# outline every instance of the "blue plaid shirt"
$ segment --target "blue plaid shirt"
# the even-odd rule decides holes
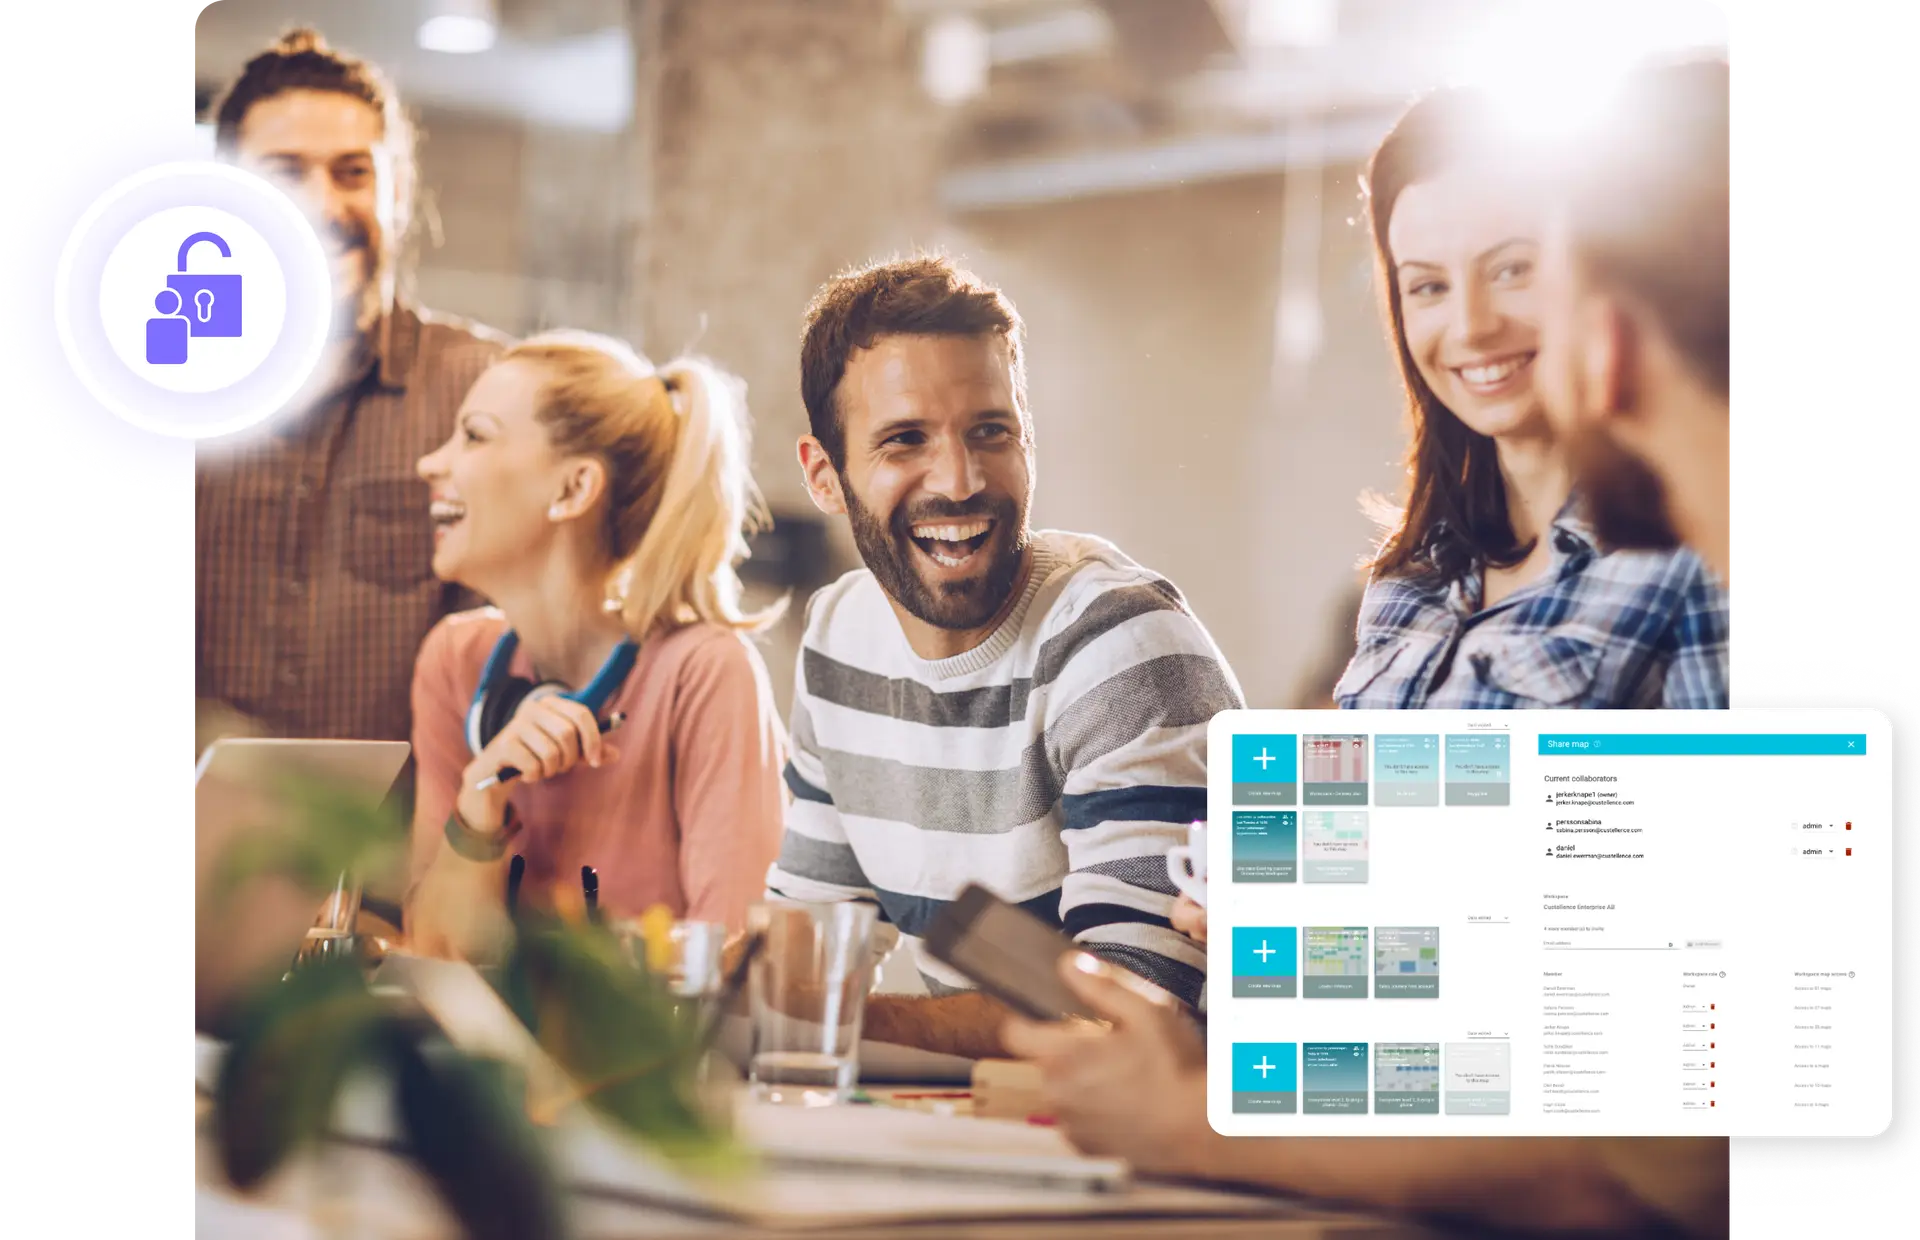
[[[1668,708],[1721,709],[1729,706],[1727,593],[1692,552],[1600,552],[1593,531],[1570,500],[1547,534],[1552,560],[1544,575],[1482,611],[1484,575],[1479,568],[1451,582],[1396,577],[1371,581],[1362,600],[1355,655],[1334,689],[1341,708]]]

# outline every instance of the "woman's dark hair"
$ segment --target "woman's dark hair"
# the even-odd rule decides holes
[[[1410,107],[1372,154],[1363,182],[1382,307],[1406,394],[1412,441],[1407,458],[1408,491],[1404,508],[1372,496],[1368,507],[1388,530],[1369,566],[1376,577],[1436,575],[1448,580],[1466,575],[1477,563],[1506,567],[1524,560],[1535,544],[1518,542],[1508,514],[1507,499],[1492,439],[1473,431],[1443,405],[1420,374],[1407,345],[1401,296],[1388,237],[1389,222],[1398,197],[1408,186],[1470,161],[1484,160],[1486,150],[1502,140],[1493,105],[1483,94],[1451,87],[1424,96]]]

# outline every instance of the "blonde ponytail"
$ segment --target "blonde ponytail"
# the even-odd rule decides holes
[[[770,624],[784,609],[784,599],[752,615],[742,610],[742,585],[734,567],[748,555],[747,535],[769,523],[764,503],[750,472],[750,446],[742,382],[699,358],[680,358],[658,372],[665,399],[678,417],[678,436],[665,473],[658,509],[634,551],[613,574],[612,591],[629,631],[642,635],[658,624],[693,620],[751,631]]]
[[[785,598],[758,612],[745,612],[736,565],[748,555],[747,535],[767,525],[769,516],[751,473],[749,429],[742,381],[700,358],[680,358],[658,369],[616,339],[581,332],[549,332],[509,350],[508,357],[536,362],[549,371],[538,415],[558,451],[601,458],[610,474],[604,536],[615,566],[608,579],[608,605],[637,638],[697,621],[749,632],[767,627],[785,611]]]

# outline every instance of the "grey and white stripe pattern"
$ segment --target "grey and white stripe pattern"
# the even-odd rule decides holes
[[[857,571],[817,594],[809,605],[791,724],[790,807],[783,851],[768,877],[771,894],[799,900],[871,899],[913,948],[919,969],[934,994],[968,988],[969,981],[926,955],[918,941],[935,913],[972,881],[1027,907],[1091,949],[1197,1004],[1204,980],[1205,952],[1168,924],[1174,894],[1163,857],[1205,813],[1205,726],[1216,712],[1242,706],[1240,689],[1219,651],[1175,588],[1098,538],[1046,530],[1035,536],[1033,570],[1017,607],[985,644],[952,659],[928,662],[914,655],[872,574]]]

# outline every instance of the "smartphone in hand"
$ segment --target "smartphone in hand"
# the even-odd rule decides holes
[[[1078,949],[1070,939],[1025,910],[998,897],[984,887],[972,883],[935,918],[925,937],[930,955],[968,976],[981,990],[1034,1020],[1051,1021],[1074,1017],[1099,1019],[1072,994],[1058,972],[1060,957]]]

